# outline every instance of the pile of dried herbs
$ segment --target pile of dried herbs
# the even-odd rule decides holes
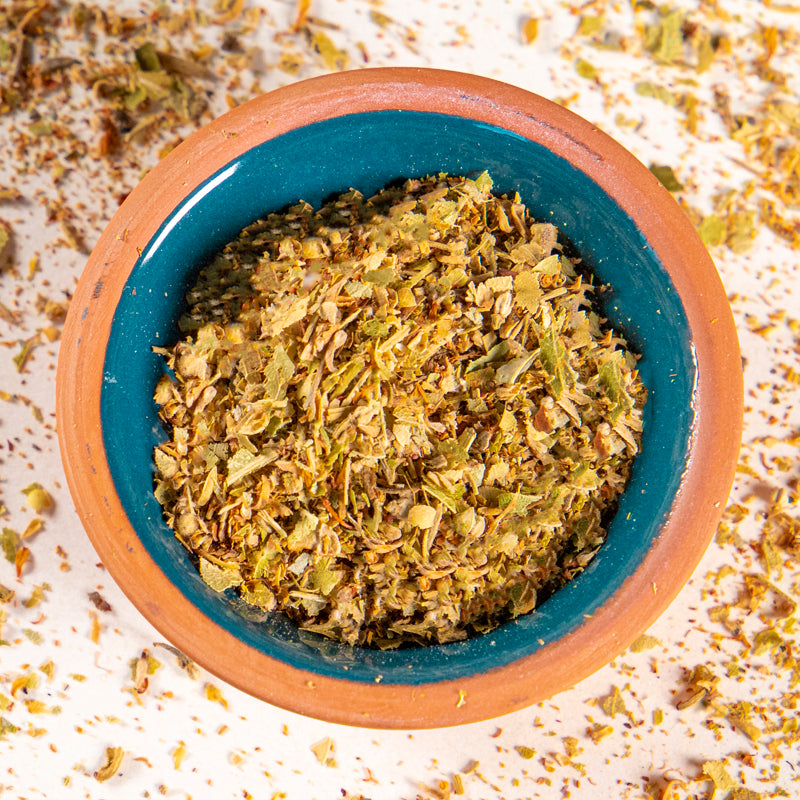
[[[281,609],[303,628],[352,644],[381,647],[457,640],[524,613],[586,566],[604,540],[607,518],[626,482],[639,445],[646,392],[625,343],[589,306],[594,287],[562,250],[554,225],[533,221],[518,197],[495,196],[486,173],[474,180],[442,175],[387,188],[368,200],[353,190],[315,211],[304,202],[250,225],[201,273],[182,324],[187,337],[170,348],[159,348],[172,372],[161,379],[154,394],[170,438],[155,450],[157,496],[178,539],[199,559],[200,575],[217,592],[236,587],[243,600],[264,610]]]

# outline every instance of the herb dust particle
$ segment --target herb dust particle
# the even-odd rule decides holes
[[[369,199],[352,190],[315,211],[305,202],[251,224],[201,272],[180,325],[187,337],[170,348],[157,348],[172,371],[159,381],[154,395],[170,438],[155,449],[156,495],[178,540],[199,559],[200,576],[215,591],[235,590],[255,615],[282,610],[301,627],[350,644],[386,648],[405,643],[439,643],[462,639],[529,611],[586,566],[605,540],[607,523],[639,449],[646,392],[626,344],[591,308],[592,282],[562,250],[554,225],[534,221],[518,197],[496,196],[486,173],[474,180],[440,174],[385,189]]]

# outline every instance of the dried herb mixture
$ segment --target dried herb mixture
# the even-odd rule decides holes
[[[187,337],[170,348],[159,348],[172,372],[161,379],[154,394],[170,438],[155,449],[157,496],[175,536],[198,558],[200,575],[217,592],[234,588],[245,602],[264,611],[282,610],[301,627],[352,644],[381,647],[457,640],[533,610],[538,601],[584,569],[604,541],[609,515],[625,486],[640,443],[645,389],[638,376],[636,358],[591,307],[594,285],[565,254],[553,225],[534,221],[518,197],[496,196],[486,173],[474,180],[440,174],[386,189],[369,199],[352,190],[316,211],[304,202],[248,226],[201,274],[181,323]]]

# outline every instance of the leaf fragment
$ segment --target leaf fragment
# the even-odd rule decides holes
[[[667,190],[671,192],[678,192],[683,190],[684,186],[678,179],[672,167],[665,165],[659,165],[651,162],[649,169]]]
[[[523,41],[527,46],[532,44],[537,40],[539,25],[539,20],[534,17],[528,17],[523,20],[521,28]]]
[[[224,707],[227,711],[228,707],[228,704],[218,686],[211,683],[206,683],[204,687],[204,692],[205,696],[209,701],[218,703]]]
[[[335,766],[336,762],[333,754],[335,746],[334,740],[330,737],[326,737],[311,746],[311,749],[320,764],[331,767]]]
[[[22,490],[26,497],[26,503],[37,513],[41,513],[52,508],[53,502],[51,495],[38,483],[34,482]]]
[[[104,762],[98,770],[94,774],[94,778],[99,782],[104,782],[110,779],[116,775],[121,767],[125,754],[125,750],[121,747],[107,747]]]
[[[207,585],[216,592],[220,593],[225,591],[230,588],[240,585],[243,579],[238,567],[234,565],[227,567],[220,566],[202,557],[199,562],[199,568],[200,576]]]
[[[705,761],[702,766],[703,774],[709,778],[714,784],[714,789],[712,793],[712,800],[717,797],[722,798],[737,787],[737,784],[727,771],[724,762],[719,760]]]
[[[662,645],[662,642],[657,638],[646,634],[642,634],[631,644],[630,648],[631,652],[637,653],[657,647]]]
[[[600,704],[602,709],[607,716],[614,717],[618,714],[628,714],[627,709],[619,689],[616,685],[612,687],[610,694],[602,698]]]

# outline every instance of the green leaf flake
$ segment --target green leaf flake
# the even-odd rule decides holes
[[[670,166],[664,165],[651,164],[649,168],[651,172],[662,184],[669,192],[676,192],[684,190],[684,185],[678,179],[673,170]]]
[[[333,42],[323,31],[318,31],[313,34],[312,41],[312,45],[314,49],[320,56],[326,67],[332,71],[340,71],[346,69],[349,63],[349,57],[345,50],[337,48]]]
[[[19,536],[17,532],[5,526],[0,534],[0,545],[6,558],[9,562],[14,563],[19,544]]]
[[[589,14],[581,16],[577,31],[578,35],[590,37],[599,32],[602,28],[604,20],[602,16]]]
[[[135,56],[140,69],[144,71],[157,71],[161,69],[161,64],[157,53],[155,47],[150,41],[138,47],[135,51]]]
[[[646,634],[642,634],[631,644],[630,648],[631,652],[638,653],[663,645],[661,641],[655,637]]]
[[[706,246],[719,246],[725,241],[726,233],[726,226],[723,220],[717,215],[711,215],[704,218],[698,227],[698,233],[701,239]]]
[[[635,83],[634,90],[641,96],[654,98],[670,106],[676,106],[678,102],[677,96],[666,88],[650,82],[644,81]]]
[[[11,733],[12,734],[18,732],[19,728],[4,717],[0,717],[0,740],[3,740],[7,734]]]
[[[737,787],[737,783],[730,775],[725,768],[724,762],[719,760],[705,762],[702,767],[703,773],[714,783],[714,789],[711,796],[711,800],[720,800]]]
[[[367,271],[363,276],[363,280],[368,283],[378,286],[387,286],[397,279],[397,275],[394,269],[389,267]]]
[[[362,325],[361,329],[364,335],[369,338],[384,338],[388,336],[389,332],[389,328],[386,322],[376,319],[366,320]]]
[[[310,577],[311,585],[324,596],[328,596],[343,577],[342,571],[335,571],[330,569],[332,558],[328,557],[321,557],[316,562]]]
[[[499,385],[512,385],[532,366],[537,354],[534,353],[512,359],[504,364],[496,370],[496,383]]]
[[[515,276],[513,285],[515,303],[531,314],[536,312],[539,307],[543,292],[540,286],[540,280],[537,274],[533,272],[525,271]]]
[[[22,632],[30,641],[37,645],[41,644],[43,640],[41,635],[39,632],[29,628],[23,628]]]
[[[238,567],[226,568],[222,567],[204,558],[200,558],[199,565],[200,576],[207,585],[216,592],[220,593],[232,587],[239,586],[242,582],[242,577]]]
[[[584,59],[578,59],[575,64],[575,68],[578,75],[588,80],[593,80],[597,78],[598,72],[596,67]]]
[[[285,396],[286,386],[295,373],[295,365],[282,346],[278,345],[269,364],[265,367],[263,372],[265,395],[272,399],[281,399]]]
[[[616,360],[610,360],[599,365],[598,370],[598,375],[599,381],[609,398],[616,403],[620,402],[624,394],[621,375],[620,366]]]
[[[509,346],[506,341],[502,341],[494,346],[483,356],[477,358],[469,362],[466,373],[470,373],[506,356],[509,351]]]
[[[754,655],[758,656],[768,652],[771,652],[778,648],[782,647],[784,644],[783,640],[776,630],[770,628],[759,632],[755,637],[752,651]]]
[[[228,488],[236,485],[247,476],[267,465],[275,459],[275,455],[267,453],[256,455],[241,447],[227,462],[227,479],[226,484]]]
[[[614,686],[610,694],[601,700],[601,708],[607,715],[613,718],[618,714],[627,714],[627,708],[618,687]]]
[[[683,28],[685,14],[681,9],[668,11],[659,23],[647,28],[645,34],[645,47],[652,53],[655,60],[665,64],[674,64],[682,58],[685,46]]]

